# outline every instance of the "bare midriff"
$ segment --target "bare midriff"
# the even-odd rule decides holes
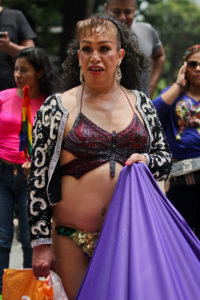
[[[120,163],[116,163],[116,174],[114,178],[111,178],[110,173],[110,166],[108,162],[83,175],[83,176],[78,180],[71,176],[63,176],[61,179],[62,200],[53,207],[53,220],[56,225],[63,225],[91,232],[100,231],[108,208],[117,182],[120,172],[123,167]]]

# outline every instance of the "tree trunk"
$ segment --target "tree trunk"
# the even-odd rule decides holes
[[[96,1],[94,0],[73,0],[71,1],[67,0],[69,1],[64,1],[63,10],[63,34],[61,40],[61,56],[62,62],[65,58],[66,54],[66,48],[69,42],[74,36],[75,24],[76,26],[77,20],[78,21],[87,17],[93,13],[94,13],[95,5]]]

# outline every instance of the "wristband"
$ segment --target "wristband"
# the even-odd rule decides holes
[[[174,84],[176,84],[182,89],[185,87],[178,82],[174,82]]]

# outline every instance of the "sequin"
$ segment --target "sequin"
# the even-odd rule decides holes
[[[182,100],[178,101],[175,108],[175,112],[176,116],[177,116],[179,129],[177,133],[176,138],[178,140],[180,140],[183,133],[186,128],[195,128],[199,135],[200,133],[200,105],[199,101],[196,105],[192,103],[193,102],[189,99],[185,100]]]
[[[91,257],[96,246],[96,245],[100,232],[96,232],[90,233],[91,232],[82,231],[78,229],[71,228],[66,226],[55,226],[55,229],[58,234],[64,236],[68,237],[71,240],[79,247],[81,247],[83,252],[86,253],[89,258]]]

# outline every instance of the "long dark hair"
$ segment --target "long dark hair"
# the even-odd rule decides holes
[[[88,19],[84,29],[92,32],[96,28],[101,26],[108,30],[111,21],[116,27],[118,32],[117,37],[120,45],[125,51],[125,55],[120,66],[122,74],[121,84],[128,89],[141,89],[140,78],[141,72],[145,69],[149,67],[148,63],[141,50],[139,49],[138,42],[136,35],[127,28],[126,26],[116,19],[115,19],[109,14],[97,14]],[[67,49],[67,55],[65,60],[62,65],[63,69],[62,77],[63,83],[63,90],[67,90],[76,86],[80,84],[79,76],[80,72],[79,62],[77,54],[79,47],[80,25],[79,27],[80,22],[78,22],[76,28],[76,38],[71,41]]]
[[[37,47],[30,47],[26,48],[23,48],[25,49],[19,51],[15,57],[15,62],[17,58],[26,58],[29,63],[35,68],[36,72],[43,70],[43,75],[42,77],[38,79],[39,87],[41,94],[48,96],[55,92],[59,91],[60,83],[59,76],[58,72],[53,64],[50,60],[45,50],[41,48]]]

